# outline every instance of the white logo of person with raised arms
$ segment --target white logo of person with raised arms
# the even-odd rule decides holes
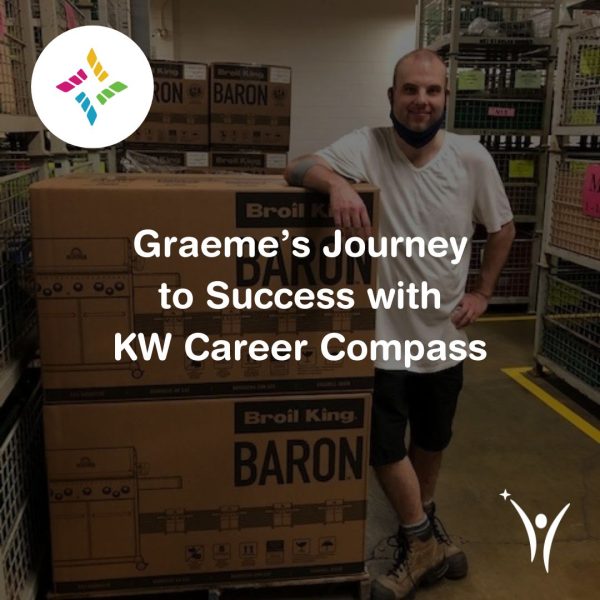
[[[37,113],[46,128],[63,141],[82,148],[100,148],[118,143],[130,136],[143,122],[151,106],[153,95],[153,76],[148,60],[140,48],[129,38],[116,30],[99,26],[84,26],[67,31],[56,38],[43,50],[34,67],[31,86],[34,105]]]
[[[546,572],[549,573],[549,568],[550,554],[553,541],[559,525],[564,515],[570,506],[569,502],[561,510],[550,525],[547,531],[543,546],[543,560]],[[523,523],[529,540],[531,556],[531,563],[535,559],[537,548],[537,543],[536,534],[532,522],[517,502],[512,499],[510,501]],[[540,530],[544,530],[549,522],[546,514],[540,513],[534,519],[535,526]],[[511,495],[505,488],[504,492],[499,494],[506,501]]]

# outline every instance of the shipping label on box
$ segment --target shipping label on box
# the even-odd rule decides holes
[[[46,405],[44,417],[50,500],[52,559],[55,591],[61,593],[121,592],[150,588],[309,577],[359,573],[363,571],[370,396],[353,394],[260,398],[166,400],[150,402],[62,404]]]
[[[291,99],[291,69],[286,67],[224,63],[211,64],[211,97],[210,112],[211,146],[216,149],[238,148],[270,149],[286,152],[289,146]]]
[[[353,361],[346,355],[339,360],[329,360],[323,352],[324,335],[339,331],[345,342],[372,340],[375,316],[366,291],[376,283],[376,262],[368,256],[325,256],[322,251],[333,243],[334,233],[326,196],[287,186],[281,178],[265,176],[120,175],[64,178],[43,181],[31,187],[32,229],[43,380],[49,399],[100,399],[206,395],[257,394],[282,391],[370,389],[373,371],[371,361]],[[271,257],[234,252],[213,257],[199,250],[207,237],[212,245],[228,238],[245,238],[245,245],[270,237],[281,241]],[[301,288],[334,295],[343,289],[351,290],[353,305],[342,309],[332,300],[327,308],[292,303],[293,294]],[[285,291],[288,308],[258,307],[252,293],[260,289]],[[163,286],[177,295],[183,287],[194,297],[185,309],[162,305],[158,289]],[[254,358],[243,345],[259,340],[293,349],[287,356],[273,352]],[[378,192],[371,185],[356,186],[377,226]],[[301,258],[293,254],[292,240],[299,236],[307,237],[309,253]],[[176,245],[165,245],[167,237],[188,240],[182,256]],[[119,360],[115,359],[115,334],[125,340]],[[326,349],[338,354],[343,342],[331,339]]]

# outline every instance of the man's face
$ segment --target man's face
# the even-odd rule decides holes
[[[388,91],[389,96],[393,111],[399,122],[410,129],[419,132],[425,130],[442,116],[445,105],[445,96],[446,74],[444,66],[437,61],[408,59],[400,64],[397,69],[395,86]]]

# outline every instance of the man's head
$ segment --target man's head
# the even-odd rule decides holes
[[[396,63],[394,71],[393,86],[388,89],[388,97],[394,114],[397,120],[407,128],[416,132],[420,132],[425,130],[442,117],[445,107],[446,100],[447,78],[446,66],[440,57],[431,50],[423,49],[418,49],[407,54]]]

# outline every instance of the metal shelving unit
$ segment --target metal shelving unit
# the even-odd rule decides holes
[[[35,299],[31,269],[31,249],[29,207],[29,185],[38,179],[39,173],[38,169],[29,169],[24,171],[0,177],[0,392],[0,407],[11,390],[11,387],[19,377],[23,359],[31,353],[30,333],[35,329]]]
[[[446,129],[460,134],[477,136],[493,157],[503,181],[518,227],[517,239],[509,260],[499,279],[491,304],[527,304],[530,311],[534,311],[537,286],[536,270],[539,258],[541,226],[543,218],[549,135],[553,94],[559,0],[421,0],[418,9],[419,26],[418,44],[438,52],[447,63],[450,94],[447,107]],[[514,253],[520,255],[523,244],[528,248],[527,257],[528,263],[516,268],[512,265]],[[468,285],[474,285],[480,264],[478,257],[473,255]],[[483,242],[474,239],[473,254],[480,252]]]
[[[600,405],[600,250],[600,211],[584,193],[584,189],[590,187],[592,170],[600,170],[600,42],[600,27],[579,26],[574,23],[563,23],[559,33],[558,51],[557,88],[554,101],[552,128],[557,143],[551,154],[548,171],[548,191],[542,242],[542,260],[534,352],[539,372],[545,367]],[[567,2],[571,8],[590,8],[590,2]]]
[[[38,585],[37,575],[43,558],[47,551],[46,544],[48,528],[45,504],[47,494],[44,473],[44,464],[41,391],[39,387],[39,373],[32,371],[26,374],[2,411],[0,422],[0,597],[15,600],[30,600],[36,597]]]

